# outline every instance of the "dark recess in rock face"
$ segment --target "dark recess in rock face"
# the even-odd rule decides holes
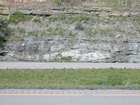
[[[3,52],[0,52],[0,56],[4,56],[9,52],[5,51],[1,51]]]
[[[10,31],[8,25],[8,23],[4,20],[1,19],[0,22],[0,56],[5,56],[7,53],[8,52],[4,50],[4,43],[9,39],[10,35]]]

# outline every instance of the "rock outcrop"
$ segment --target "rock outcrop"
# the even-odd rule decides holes
[[[16,15],[16,13],[21,12],[31,18],[27,18],[29,20],[21,21],[15,24],[15,23],[10,22],[9,26],[13,31],[14,34],[12,35],[6,44],[4,50],[5,52],[0,51],[0,60],[3,61],[57,61],[62,62],[66,61],[83,62],[106,62],[106,63],[110,62],[114,63],[118,62],[122,63],[125,62],[140,63],[140,19],[140,12],[136,11],[124,11],[122,12],[113,10],[110,8],[87,8],[79,10],[76,8],[70,9],[66,8],[58,9],[57,8],[49,10],[42,12],[40,8],[37,12],[37,10],[31,8],[27,8],[21,9],[17,6],[19,12],[12,10],[12,7],[8,7],[12,11],[3,13],[4,14],[11,14]]]

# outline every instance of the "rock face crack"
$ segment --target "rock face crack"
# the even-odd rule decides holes
[[[9,52],[5,51],[1,51],[3,52],[0,52],[0,56],[4,56]]]

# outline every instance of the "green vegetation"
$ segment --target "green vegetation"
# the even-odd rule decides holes
[[[49,20],[49,22],[54,22],[58,20],[58,18],[56,17],[50,17]]]
[[[113,33],[113,29],[108,28],[106,29],[100,29],[100,32],[104,34],[112,34]]]
[[[7,20],[1,19],[0,17],[0,48],[5,46],[4,45],[4,44],[8,39],[11,33],[11,31],[9,27],[8,29],[8,24]]]
[[[61,6],[63,2],[71,2],[73,0],[50,0],[60,6],[60,4]]]
[[[93,31],[93,29],[87,29],[84,31],[85,35],[91,36],[97,34],[98,32],[97,31]],[[96,32],[97,32],[97,33],[96,34]]]
[[[22,38],[19,36],[12,36],[14,37],[10,39],[11,43],[13,41],[20,42],[24,41],[24,38]],[[8,40],[8,42],[9,42],[9,41]]]
[[[46,31],[44,30],[42,31],[41,32],[41,36],[42,36],[46,35]]]
[[[24,70],[20,70],[16,69],[17,70],[12,69],[0,70],[0,88],[36,88],[61,89],[76,89],[74,88],[83,89],[90,89],[101,88],[106,89],[111,88],[111,89],[115,88],[124,89],[140,89],[140,70],[136,69],[135,70],[131,69],[118,69],[111,68],[107,69],[63,69],[59,70],[55,69],[39,70],[32,70],[28,69]]]
[[[115,9],[123,10],[124,9],[131,9],[131,8],[135,9],[139,9],[140,0],[105,0],[106,6],[113,7]]]
[[[62,3],[63,2],[67,0],[52,0],[50,1],[57,3],[55,4],[61,5]]]
[[[116,28],[114,31],[122,33],[126,33],[126,31],[119,28]]]
[[[113,28],[108,28],[104,29],[101,29],[98,31],[105,35],[108,35],[113,36],[113,33],[117,32],[122,33],[126,33],[126,31],[119,28],[111,29]]]
[[[48,62],[74,62],[71,57],[72,56],[67,56],[69,57],[62,57],[59,59],[54,59]]]
[[[0,36],[0,48],[3,47],[4,41],[3,37]]]
[[[77,29],[81,31],[85,29],[84,28],[82,24],[83,23],[78,22],[75,27],[75,29]]]
[[[42,22],[41,21],[39,18],[35,18],[33,21],[33,22],[38,23]]]
[[[22,28],[18,28],[19,33],[24,34],[22,33],[26,33],[26,30]]]
[[[119,7],[117,6],[122,7],[123,5],[124,4],[119,4],[117,0],[106,0],[107,5],[113,7]]]
[[[77,22],[86,21],[86,22],[94,19],[88,15],[89,16],[86,16],[81,14],[79,15],[72,15],[68,17],[69,23],[71,24]]]
[[[69,33],[69,36],[75,36],[77,34],[74,34],[71,30]]]
[[[72,60],[71,56],[67,56],[69,57],[62,57],[61,60],[63,62],[72,62]]]
[[[54,27],[48,27],[46,30],[46,31],[48,34],[49,35],[64,35],[65,29],[64,29],[61,27],[55,26],[57,27],[52,28]]]
[[[138,31],[140,35],[140,28]]]
[[[32,17],[30,16],[25,15],[22,13],[15,13],[17,14],[10,15],[9,20],[8,21],[12,23],[17,24],[20,22],[22,22],[30,20]]]
[[[85,22],[90,21],[94,21],[92,17],[89,15],[86,16],[83,14],[76,15],[72,14],[70,15],[59,15],[57,18],[56,16],[52,17],[49,18],[49,22],[63,21],[65,21],[67,23],[71,24],[76,22],[87,21]]]
[[[50,27],[45,30],[50,33],[54,30],[52,29],[54,28]]]
[[[36,30],[28,32],[28,35],[31,36],[37,36],[39,32],[39,30]]]
[[[1,5],[0,3],[0,7],[3,7],[2,3]]]

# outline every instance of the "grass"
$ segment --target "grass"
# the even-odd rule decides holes
[[[4,7],[4,5],[0,4],[0,7]]]
[[[58,18],[56,17],[50,17],[49,19],[49,23],[52,22],[58,21]]]
[[[12,69],[0,70],[0,87],[1,89],[6,88],[25,88],[30,89],[28,88],[40,89],[44,88],[51,89],[94,89],[98,88],[103,89],[128,89],[140,89],[140,70],[136,69],[135,70],[129,69],[118,69],[110,68],[108,69],[65,69],[57,70],[59,69],[36,70],[32,70],[28,69],[24,70]]]
[[[19,33],[22,34],[26,33],[26,30],[23,28],[18,28]]]
[[[36,18],[32,21],[36,23],[41,23],[41,20],[38,18]]]
[[[106,0],[106,2],[109,6],[114,7],[119,7],[117,6],[122,7],[123,5],[122,4],[118,4],[118,1],[116,0]]]
[[[134,9],[132,10],[137,9],[139,10],[139,6],[140,0],[94,0],[94,1],[87,3],[89,2],[87,2],[83,4],[85,8],[86,7],[98,7],[96,6],[103,7],[110,7],[114,9],[121,10],[128,9],[126,10]]]
[[[127,2],[126,4],[126,0],[121,0],[120,4],[118,1],[119,0],[106,0],[105,4],[106,2],[106,6],[113,7],[115,9],[121,10],[126,9],[134,9],[132,10],[136,9],[139,9],[139,6],[140,0],[135,1],[133,0],[127,0]],[[135,4],[134,8],[133,5],[133,4]]]
[[[69,36],[73,36],[73,37],[77,34],[74,34],[71,30],[69,33]]]
[[[59,26],[60,27],[57,26],[55,27],[48,27],[46,30],[46,31],[48,34],[49,35],[62,35],[63,37],[65,30],[66,32],[66,30]]]
[[[72,56],[67,56],[69,57],[62,57],[59,59],[54,59],[48,62],[74,62],[71,57]]]
[[[10,15],[10,17],[8,21],[9,22],[16,24],[19,24],[17,23],[22,22],[30,20],[32,17],[30,16],[25,15],[22,13],[15,13],[17,14]]]
[[[28,32],[28,35],[31,36],[37,36],[39,32],[39,30],[36,30]]]
[[[85,35],[91,36],[97,34],[98,32],[97,31],[93,31],[93,29],[87,29],[84,31]],[[97,33],[96,34],[96,32],[97,32]]]
[[[68,20],[70,24],[72,24],[76,22],[87,21],[93,20],[93,18],[88,15],[89,16],[79,15],[72,15],[68,17]]]

